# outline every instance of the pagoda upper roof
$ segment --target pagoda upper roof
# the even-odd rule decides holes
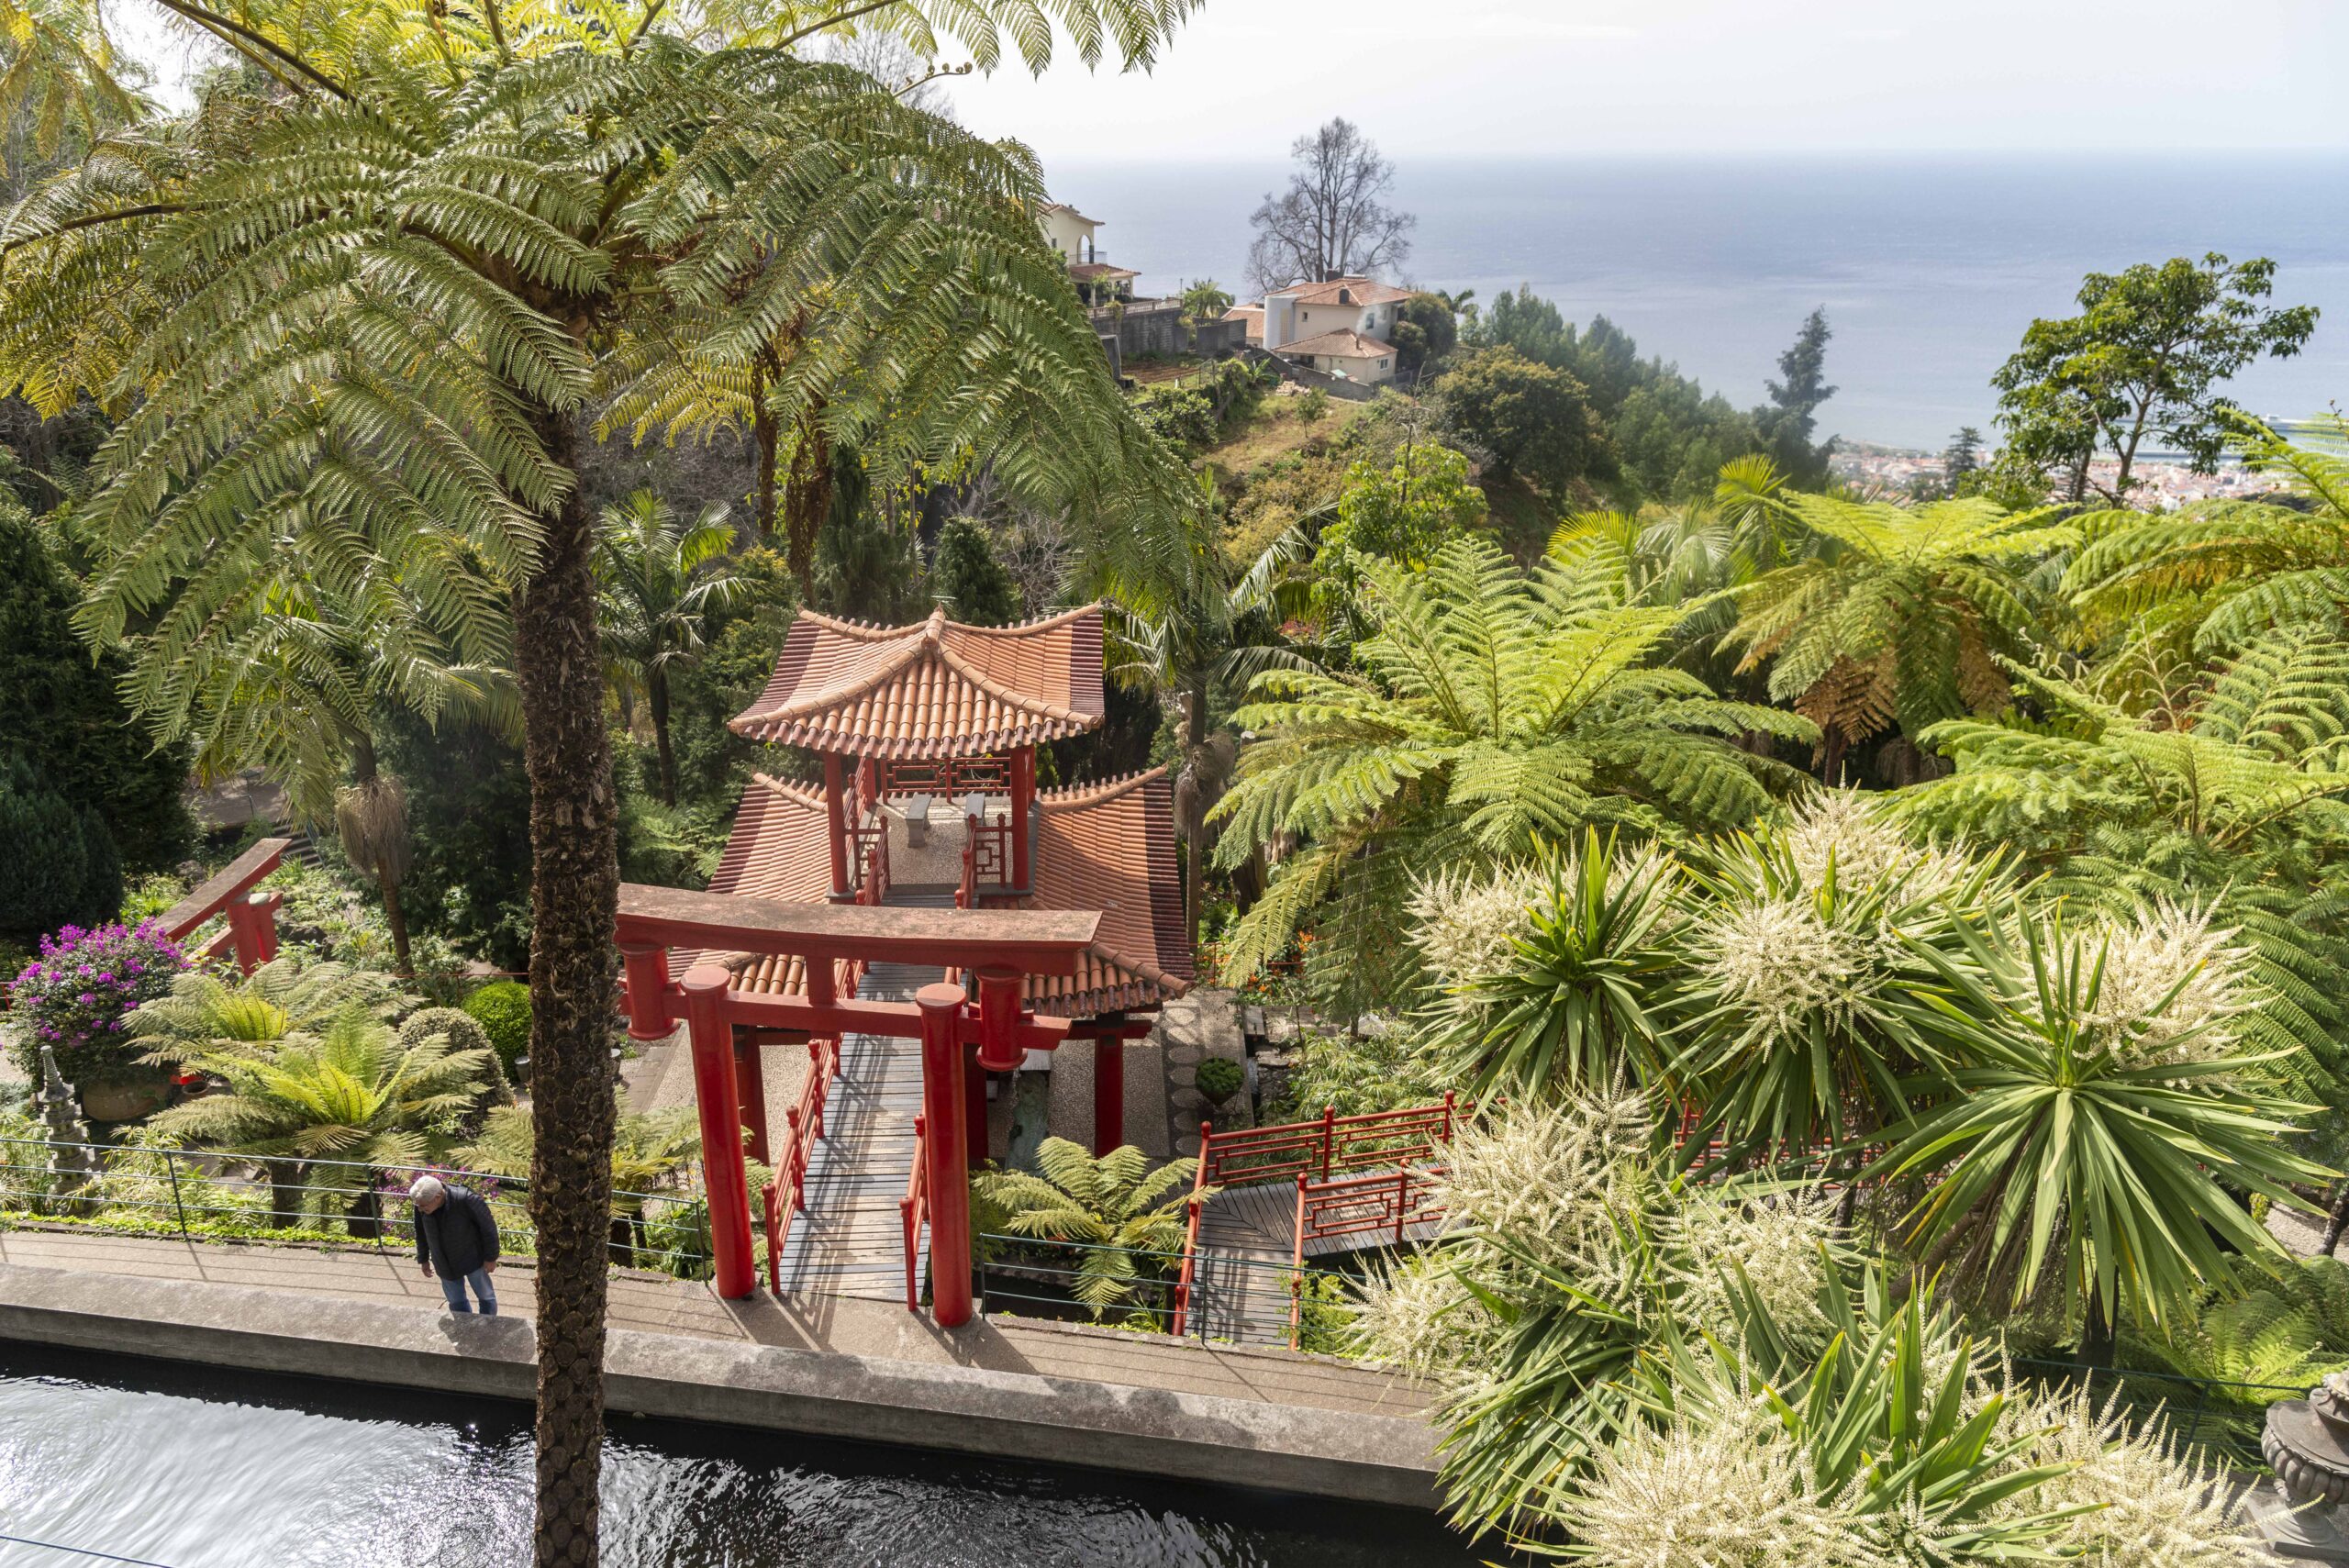
[[[1151,1008],[1190,989],[1196,974],[1186,923],[1173,823],[1172,784],[1165,769],[1161,768],[1103,783],[1041,793],[1031,855],[1031,892],[1025,896],[982,899],[990,907],[1099,910],[1103,916],[1095,940],[1072,976],[1030,974],[1026,978],[1024,1004],[1042,1015],[1082,1018],[1121,1010]]]
[[[1041,743],[1091,730],[1104,721],[1102,611],[1097,604],[1015,627],[973,627],[947,619],[942,607],[915,627],[885,628],[800,611],[768,684],[751,705],[729,722],[734,732],[754,740],[849,755],[902,759],[951,759]]]

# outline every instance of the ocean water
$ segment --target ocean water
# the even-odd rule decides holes
[[[2273,417],[2300,417],[2349,396],[2349,155],[2289,154],[2261,159],[1767,158],[1516,161],[1401,161],[1395,203],[1419,217],[1405,277],[1419,286],[1495,292],[1526,284],[1579,321],[1602,313],[1635,336],[1643,355],[1660,355],[1741,405],[1755,402],[1807,312],[1824,304],[1835,332],[1827,370],[1839,393],[1821,413],[1823,429],[1885,444],[1937,448],[1963,423],[1988,429],[1997,397],[1987,383],[2035,317],[2067,314],[2084,273],[2211,250],[2277,261],[2276,302],[2320,306],[2324,317],[2301,356],[2249,369],[2231,390],[2243,405]],[[1179,280],[1211,277],[1241,293],[1250,211],[1286,177],[1282,164],[1185,164],[1177,153],[1151,164],[1053,162],[1053,194],[1102,221],[1102,254],[1141,271],[1145,292],[1171,292]]]

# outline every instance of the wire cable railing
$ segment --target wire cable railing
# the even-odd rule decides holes
[[[110,1145],[0,1137],[0,1225],[42,1224],[199,1240],[295,1241],[390,1250],[416,1244],[406,1188],[415,1176],[428,1173],[466,1186],[489,1205],[507,1256],[530,1256],[536,1251],[525,1180],[433,1164],[387,1166],[340,1161],[226,1153],[139,1142]],[[612,1262],[693,1280],[709,1277],[711,1252],[706,1201],[698,1193],[681,1190],[613,1193],[609,1249]]]
[[[1211,1341],[1283,1345],[1310,1351],[1339,1351],[1354,1316],[1349,1276],[1331,1271],[1230,1254],[1163,1251],[985,1232],[974,1236],[974,1270],[982,1310],[1091,1321],[1107,1327]],[[1119,1290],[1096,1309],[1085,1300],[1084,1288],[1095,1280],[1115,1281]]]

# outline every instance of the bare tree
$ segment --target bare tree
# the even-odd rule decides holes
[[[1249,260],[1250,284],[1259,292],[1341,275],[1366,274],[1397,268],[1408,255],[1415,216],[1387,207],[1381,199],[1392,189],[1396,169],[1350,120],[1335,117],[1312,134],[1298,139],[1291,149],[1297,169],[1285,194],[1268,195],[1250,220],[1255,231]]]
[[[943,67],[915,50],[898,33],[883,28],[851,34],[834,34],[826,40],[822,57],[829,62],[849,66],[863,73],[915,109],[948,119],[956,118],[951,95],[938,83],[940,78],[968,73],[970,66]]]

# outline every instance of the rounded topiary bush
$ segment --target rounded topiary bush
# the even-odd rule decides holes
[[[480,1024],[496,1055],[507,1082],[519,1082],[517,1063],[529,1052],[530,1029],[530,1001],[527,986],[512,981],[497,981],[479,988],[464,1000],[462,1010]]]
[[[484,1024],[471,1013],[453,1007],[423,1007],[409,1016],[399,1027],[398,1040],[403,1051],[412,1049],[435,1036],[445,1036],[451,1053],[482,1050],[493,1053],[495,1081],[490,1098],[504,1100],[512,1077],[507,1062]],[[524,1036],[527,1041],[527,1011]]]
[[[1209,1057],[1197,1067],[1195,1082],[1201,1095],[1212,1104],[1219,1106],[1238,1094],[1244,1083],[1244,1071],[1240,1062],[1225,1057]]]

